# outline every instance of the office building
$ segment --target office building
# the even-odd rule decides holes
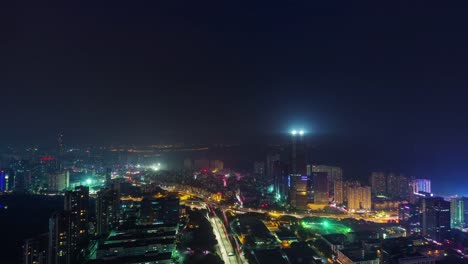
[[[74,257],[79,257],[82,255],[80,251],[83,247],[86,247],[88,241],[89,209],[89,188],[84,186],[78,186],[72,191],[65,192],[64,210],[70,213],[71,224],[70,229],[70,247],[72,251]]]
[[[451,228],[455,228],[463,230],[463,229],[468,228],[468,197],[459,197],[455,198],[452,198],[450,201],[451,223]]]
[[[307,209],[307,186],[308,178],[307,176],[295,175],[290,175],[289,178],[290,184],[289,199],[290,203],[290,207],[293,209],[298,209],[302,210]]]
[[[446,201],[441,197],[426,197],[422,199],[422,234],[427,237],[439,241],[447,236],[450,229],[450,202]]]
[[[372,207],[371,198],[371,187],[365,186],[356,186],[352,187],[348,187],[347,190],[347,196],[348,210],[353,211],[359,211],[361,210],[366,211],[370,211]]]
[[[102,236],[106,236],[113,228],[117,226],[119,219],[120,202],[120,198],[117,192],[113,190],[109,189],[102,189],[97,193],[96,206],[96,235],[100,237]]]
[[[372,193],[375,196],[386,195],[386,177],[384,172],[373,172],[371,173],[370,182]]]
[[[329,203],[329,186],[328,173],[326,172],[316,172],[314,173],[313,174],[313,183],[314,199],[314,203],[317,204],[325,204]]]

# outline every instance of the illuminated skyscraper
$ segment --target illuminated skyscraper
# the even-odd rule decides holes
[[[110,230],[118,224],[119,217],[120,201],[118,193],[116,191],[109,189],[102,189],[97,193],[96,206],[96,232],[98,236],[103,236],[107,235]]]
[[[6,173],[6,171],[2,170],[0,170],[0,192],[6,191],[8,189],[7,184],[8,186],[7,180],[8,182],[8,177]]]
[[[426,193],[431,193],[431,180],[425,179],[414,179],[411,184],[413,193],[425,192]]]
[[[451,224],[451,228],[455,228],[460,229],[468,228],[468,197],[458,197],[450,200]]]
[[[351,211],[360,211],[358,210],[370,211],[372,206],[371,201],[371,187],[365,186],[366,187],[357,186],[347,187],[347,195],[348,209]]]
[[[440,241],[446,237],[450,228],[450,202],[446,201],[441,197],[427,197],[422,199],[422,233],[423,235],[435,240]]]
[[[291,165],[291,169],[290,174],[299,175],[307,175],[307,152],[305,140],[305,135],[304,131],[300,130],[300,131],[293,130],[291,133],[291,157],[290,161]]]
[[[65,211],[70,212],[71,225],[70,228],[70,243],[71,251],[75,258],[80,257],[79,250],[88,243],[88,233],[89,201],[89,188],[84,186],[77,186],[74,191],[70,191],[66,192],[65,197],[64,207]]]

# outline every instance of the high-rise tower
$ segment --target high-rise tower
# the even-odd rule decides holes
[[[84,186],[77,186],[74,191],[70,191],[65,194],[65,200],[64,207],[65,211],[70,212],[70,219],[71,223],[70,230],[70,243],[71,251],[73,255],[78,256],[78,250],[87,244],[88,238],[88,233],[89,201],[89,188]]]
[[[291,169],[290,174],[302,175],[306,175],[307,171],[307,160],[305,138],[305,132],[302,130],[298,131],[294,130],[291,133]]]
[[[423,235],[435,240],[440,241],[446,237],[450,228],[450,202],[446,201],[440,197],[427,197],[422,199],[422,227]]]
[[[64,141],[63,137],[64,137],[63,133],[59,133],[57,137],[57,141],[58,153],[59,155],[63,155],[65,150]]]

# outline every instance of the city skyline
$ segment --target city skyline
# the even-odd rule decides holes
[[[4,70],[0,74],[3,116],[7,128],[0,130],[0,145],[55,145],[57,133],[64,133],[69,144],[156,144],[167,142],[226,144],[275,143],[293,128],[304,129],[321,145],[326,145],[325,156],[333,163],[335,159],[346,168],[353,164],[370,164],[373,169],[393,169],[438,180],[450,178],[453,184],[442,187],[447,190],[468,184],[465,176],[468,172],[467,110],[464,106],[467,95],[464,61],[468,60],[466,30],[466,3],[438,3],[436,8],[432,3],[396,5],[354,3],[335,5],[331,3],[285,3],[281,2],[255,3],[245,6],[239,3],[212,3],[208,9],[188,1],[183,3],[150,3],[147,7],[127,6],[125,2],[113,1],[112,5],[80,6],[69,3],[53,8],[39,8],[33,4],[4,8],[2,14],[14,24],[4,36],[11,41],[1,43]]]
[[[28,0],[20,4],[9,2],[0,8],[1,23],[4,27],[0,49],[0,224],[2,232],[0,263],[47,264],[103,264],[107,263],[228,264],[468,264],[468,48],[468,2],[443,1],[341,2],[323,1],[148,1],[65,1],[46,4]]]

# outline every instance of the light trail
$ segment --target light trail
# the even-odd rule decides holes
[[[221,256],[223,259],[224,263],[229,264],[233,263],[231,264],[239,263],[235,257],[233,256],[229,256],[229,253],[234,252],[230,243],[229,239],[226,234],[225,231],[221,231],[222,222],[219,218],[215,216],[216,217],[209,217],[209,221],[211,224],[213,228],[213,230],[219,245]]]

